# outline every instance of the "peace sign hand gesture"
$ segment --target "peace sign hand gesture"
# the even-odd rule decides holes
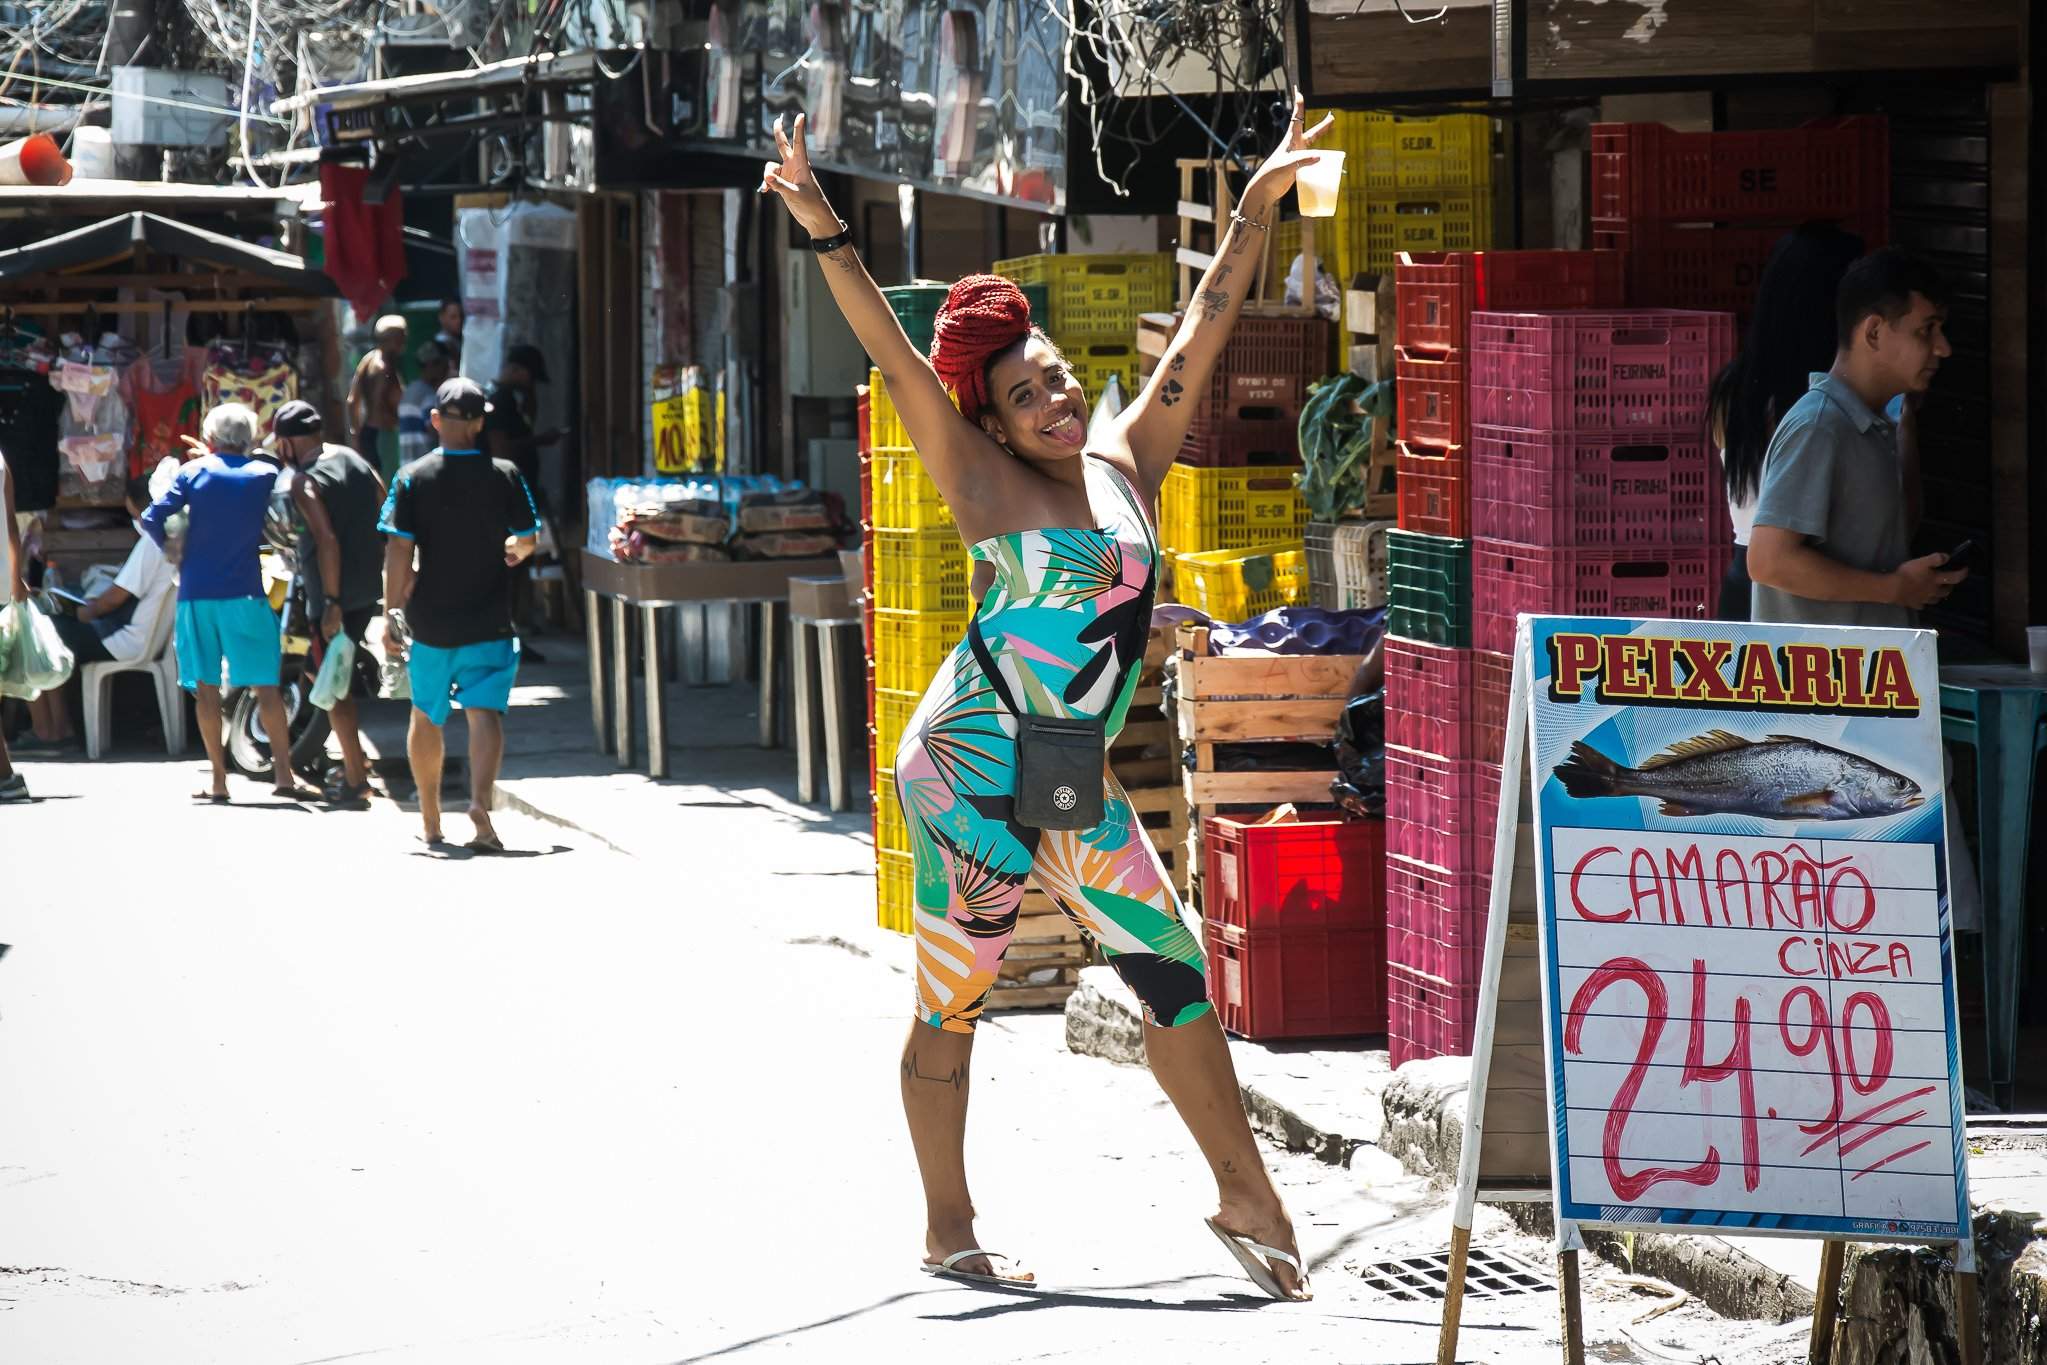
[[[1305,129],[1305,99],[1297,89],[1294,93],[1292,116],[1284,144],[1265,159],[1246,188],[1241,200],[1242,212],[1255,219],[1263,218],[1293,185],[1301,167],[1313,164],[1319,159],[1312,150],[1314,143],[1333,125],[1333,115],[1326,116],[1312,129]]]
[[[793,136],[784,132],[782,115],[778,115],[773,126],[773,132],[782,160],[766,162],[759,194],[776,193],[798,223],[814,238],[831,237],[839,231],[839,219],[824,196],[809,165],[805,135],[805,116],[800,113],[794,119]]]

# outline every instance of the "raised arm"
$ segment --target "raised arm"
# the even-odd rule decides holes
[[[1287,138],[1262,164],[1245,189],[1230,223],[1222,226],[1215,257],[1201,279],[1192,304],[1148,383],[1119,419],[1138,473],[1151,491],[1159,487],[1180,450],[1200,400],[1252,287],[1280,202],[1302,166],[1316,162],[1312,144],[1333,122],[1327,116],[1312,130],[1304,130],[1304,99],[1297,90]],[[1313,302],[1315,281],[1304,281],[1304,297]]]
[[[792,133],[785,135],[779,115],[773,128],[782,161],[766,163],[760,194],[776,193],[797,222],[817,242],[846,238],[831,250],[820,253],[820,263],[832,295],[865,350],[883,375],[889,394],[923,462],[950,503],[968,490],[964,476],[967,459],[985,452],[989,438],[961,416],[925,356],[916,350],[859,258],[845,224],[825,198],[808,163],[803,115],[797,114]]]

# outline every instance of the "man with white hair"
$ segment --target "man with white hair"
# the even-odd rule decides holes
[[[356,434],[355,448],[365,459],[374,464],[387,482],[394,476],[400,463],[398,447],[399,406],[405,385],[400,370],[408,335],[408,322],[402,315],[392,314],[378,318],[374,328],[375,346],[357,365],[345,400],[349,429]]]
[[[250,454],[258,438],[260,417],[245,405],[227,403],[206,413],[201,430],[208,453],[182,466],[168,491],[143,513],[141,528],[161,547],[168,519],[181,509],[189,513],[178,587],[175,638],[181,686],[197,693],[200,732],[213,770],[210,788],[195,793],[195,798],[223,804],[228,800],[221,698],[223,667],[229,685],[256,688],[263,725],[272,750],[275,795],[294,801],[317,796],[297,783],[291,771],[288,724],[280,690],[281,642],[279,623],[263,592],[260,559],[266,513],[280,467]]]

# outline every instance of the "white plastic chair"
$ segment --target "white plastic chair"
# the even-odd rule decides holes
[[[88,760],[100,759],[104,738],[111,729],[111,682],[116,673],[145,671],[153,675],[168,754],[183,754],[187,743],[184,702],[178,685],[176,655],[172,646],[176,612],[175,600],[161,603],[157,619],[139,660],[94,662],[84,665],[80,674]]]

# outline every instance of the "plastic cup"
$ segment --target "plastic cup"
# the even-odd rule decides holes
[[[1345,154],[1341,151],[1316,150],[1316,162],[1302,165],[1297,172],[1296,187],[1299,211],[1305,217],[1332,217],[1336,211]]]
[[[2034,674],[2047,674],[2047,626],[2032,626],[2027,629],[2030,669]]]

